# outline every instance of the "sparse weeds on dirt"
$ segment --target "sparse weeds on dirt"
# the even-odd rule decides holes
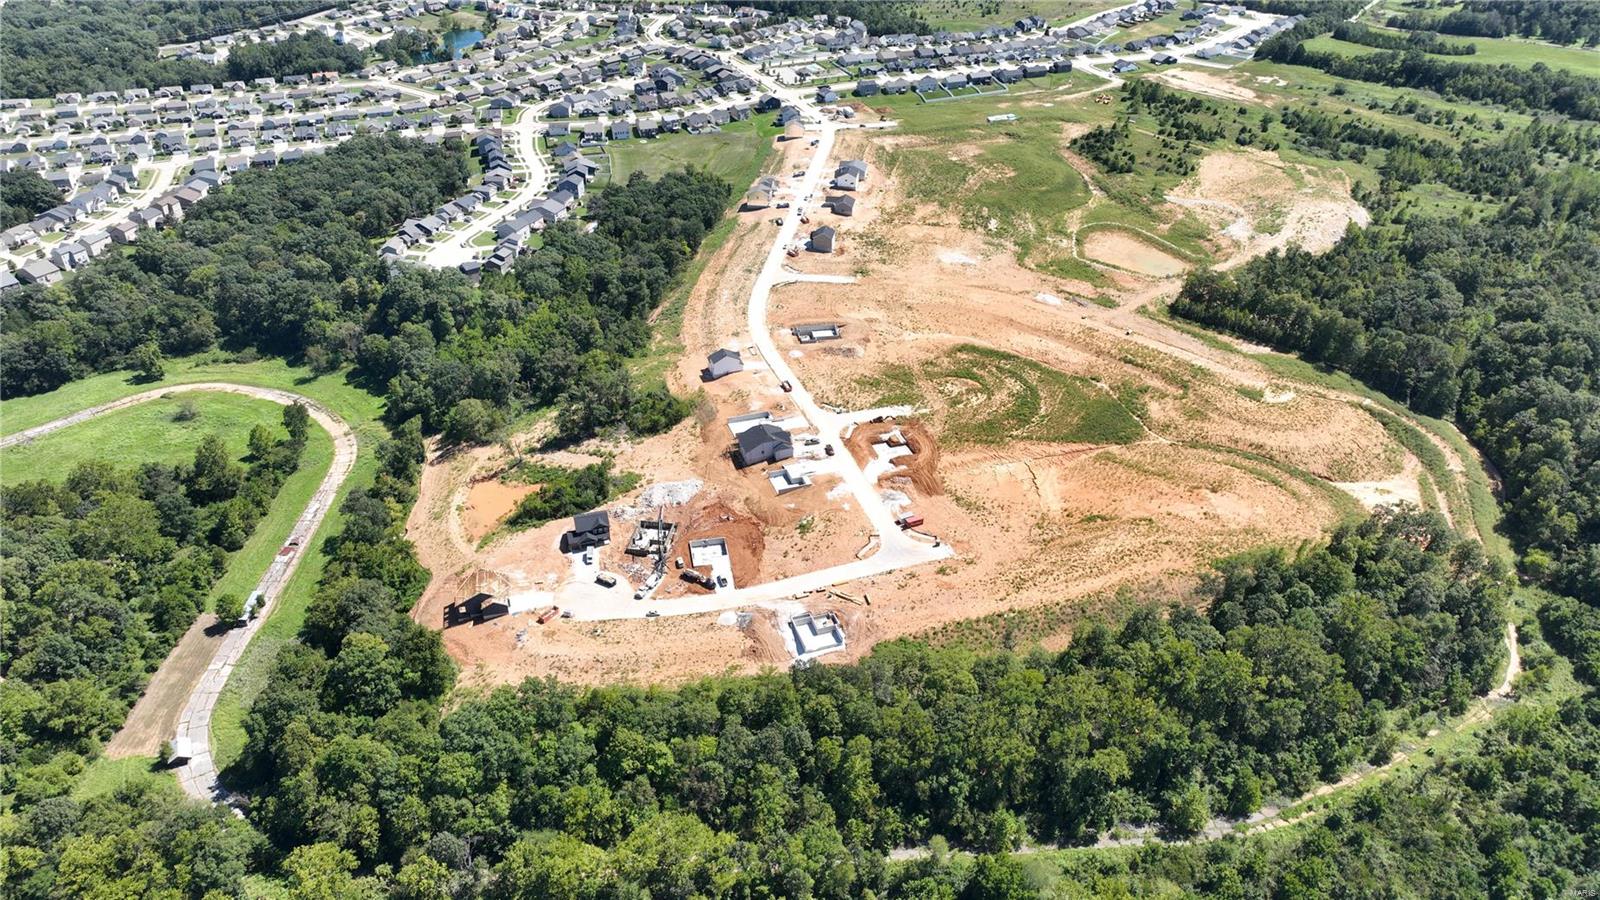
[[[1211,451],[1220,455],[1228,455],[1267,467],[1311,488],[1329,502],[1338,515],[1340,522],[1354,522],[1365,518],[1367,513],[1364,507],[1353,497],[1307,470],[1241,449],[1202,442],[1186,442],[1184,446]],[[1264,477],[1261,473],[1251,472],[1259,477]],[[1286,485],[1278,485],[1287,489]]]
[[[1419,429],[1388,410],[1372,406],[1360,407],[1379,421],[1391,437],[1418,459],[1433,484],[1429,485],[1423,497],[1425,507],[1430,494],[1433,498],[1433,508],[1437,510],[1440,499],[1432,487],[1436,485],[1444,492],[1443,500],[1452,519],[1464,527],[1472,514],[1471,506],[1443,451]]]
[[[1154,599],[1149,591],[1125,587],[1114,593],[1102,593],[1070,601],[994,613],[980,618],[945,623],[918,633],[912,637],[940,647],[956,647],[985,652],[999,646],[1008,649],[1024,649],[1074,630],[1083,623],[1107,617],[1119,619],[1138,606]]]
[[[1144,431],[1139,422],[1116,400],[1084,378],[1069,375],[1011,353],[963,343],[927,365],[923,371],[952,402],[943,427],[943,439],[951,443],[998,445],[1021,440],[1101,444],[1124,444],[1138,439]]]
[[[982,116],[974,114],[969,121],[929,128],[919,134],[928,145],[893,149],[885,155],[890,168],[911,199],[955,210],[964,229],[1009,242],[1024,263],[1040,242],[1069,235],[1067,214],[1089,201],[1090,193],[1084,178],[1062,157],[1059,146],[1060,117],[1024,119],[999,130],[982,127]]]
[[[1097,287],[1107,285],[1107,278],[1100,270],[1090,263],[1069,253],[1055,256],[1035,264],[1040,271],[1060,278],[1081,281]],[[1103,299],[1110,299],[1097,296],[1093,300],[1098,303]],[[1113,307],[1116,301],[1110,300]]]
[[[887,406],[922,406],[923,395],[915,370],[909,365],[893,364],[875,373],[858,377],[855,382],[855,388],[871,399],[865,407],[872,408]]]

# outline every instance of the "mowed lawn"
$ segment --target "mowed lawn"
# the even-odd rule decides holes
[[[753,119],[724,126],[719,133],[692,135],[679,133],[648,139],[632,139],[606,144],[606,154],[610,159],[610,178],[623,183],[635,172],[642,172],[650,178],[681,170],[687,166],[707,170],[727,180],[736,193],[743,193],[761,175],[774,148],[774,139],[782,131],[771,124],[773,117],[772,113],[763,113]]]
[[[242,460],[247,454],[247,436],[257,423],[272,426],[281,437],[282,406],[269,401],[224,393],[176,391],[171,395],[107,414],[0,451],[0,483],[11,485],[37,479],[61,480],[83,461],[102,460],[121,466],[136,466],[149,462],[169,464],[192,461],[196,447],[208,434],[220,435],[234,458]],[[197,415],[184,421],[180,412],[190,407]]]

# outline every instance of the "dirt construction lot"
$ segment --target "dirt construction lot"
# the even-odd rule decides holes
[[[1134,585],[1176,599],[1203,563],[1262,544],[1295,545],[1380,499],[1416,495],[1416,462],[1358,405],[1323,389],[1287,381],[1219,340],[1198,339],[1140,311],[1176,293],[1184,267],[1132,260],[1113,230],[1085,247],[1091,257],[1108,257],[1094,284],[1024,268],[1008,247],[905,200],[871,138],[853,134],[836,149],[837,159],[864,158],[875,165],[851,218],[817,212],[813,221],[840,229],[835,254],[800,253],[788,263],[796,273],[852,276],[853,284],[795,283],[773,291],[770,320],[779,346],[818,401],[853,410],[906,403],[915,415],[859,427],[840,449],[868,461],[879,439],[898,426],[912,451],[883,469],[880,485],[925,519],[923,529],[954,546],[954,559],[845,586],[870,606],[817,595],[804,606],[843,614],[850,648],[829,660],[857,657],[881,639],[960,632],[963,622],[1015,610],[1096,606],[1119,587]],[[683,555],[691,537],[727,537],[737,582],[775,579],[852,559],[870,537],[865,520],[828,478],[791,494],[775,495],[763,471],[733,470],[727,417],[760,409],[787,416],[785,395],[758,366],[708,385],[697,378],[708,351],[750,349],[744,305],[770,236],[771,210],[742,213],[731,238],[711,258],[682,311],[682,362],[668,375],[675,392],[703,391],[698,415],[658,438],[582,449],[614,453],[617,469],[641,473],[643,485],[695,482],[693,494],[665,515],[684,524],[671,555]],[[577,681],[671,681],[706,673],[787,665],[770,609],[653,619],[535,624],[527,614],[448,629],[444,641],[472,680],[493,684],[546,673]],[[509,509],[506,489],[473,488],[505,465],[503,450],[492,448],[429,463],[410,528],[424,562],[437,576],[414,616],[431,625],[487,573],[522,590],[557,586],[570,573],[555,545],[566,521],[496,538],[478,547],[490,499]],[[1272,212],[1241,201],[1263,183],[1299,178],[1253,156],[1206,166],[1178,193],[1180,203],[1214,207],[1224,265],[1276,245],[1258,237]],[[1320,184],[1282,229],[1312,236],[1317,203],[1346,204]],[[628,572],[621,550],[633,521],[613,515],[613,544],[601,551],[601,568]],[[787,328],[812,321],[843,324],[841,339],[801,345]],[[656,604],[702,589],[677,581],[671,570]],[[1054,646],[1071,628],[1069,615],[1053,632],[1028,635]],[[645,506],[637,491],[612,503],[612,509]]]

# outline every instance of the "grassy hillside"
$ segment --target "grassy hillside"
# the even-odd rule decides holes
[[[247,454],[247,438],[254,425],[265,424],[281,431],[282,406],[269,401],[235,395],[205,392],[178,392],[93,419],[0,452],[0,483],[7,485],[40,478],[59,478],[83,461],[102,460],[129,467],[151,462],[171,464],[192,461],[195,448],[206,435],[219,434],[235,458],[242,460]],[[10,409],[6,408],[6,420],[10,427]]]

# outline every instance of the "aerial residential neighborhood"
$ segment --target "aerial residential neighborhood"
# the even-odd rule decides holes
[[[458,0],[7,0],[0,8],[0,719],[3,896],[529,898],[1578,897],[1600,890],[1600,693],[1600,310],[1593,277],[1600,234],[1600,4],[1582,0],[754,0],[744,3]]]

